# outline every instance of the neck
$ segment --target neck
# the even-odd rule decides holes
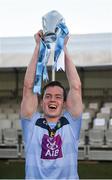
[[[56,122],[54,123],[58,122],[58,121],[60,117],[50,117],[44,116],[47,121],[50,122]]]

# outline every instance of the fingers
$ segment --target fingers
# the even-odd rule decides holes
[[[39,30],[37,33],[42,39],[43,36],[43,30]]]
[[[43,31],[41,30],[39,30],[34,36],[34,38],[36,42],[36,43],[40,43],[40,39],[43,39],[44,37]],[[65,38],[64,42],[64,46],[66,46],[69,38],[68,34]]]
[[[39,43],[41,38],[43,37],[43,32],[44,31],[40,30],[34,35],[34,38],[37,44],[38,43]]]

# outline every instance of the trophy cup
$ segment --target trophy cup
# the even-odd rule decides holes
[[[53,10],[49,12],[42,17],[43,33],[44,34],[43,37],[45,43],[48,44],[50,49],[49,64],[52,64],[54,68],[52,70],[52,74],[54,74],[54,69],[57,70],[55,69],[59,70],[60,69],[60,64],[63,64],[61,65],[63,68],[62,67],[63,71],[65,69],[64,66],[64,53],[61,49],[63,48],[61,47],[63,43],[62,36],[64,35],[61,35],[61,39],[60,37],[60,33],[61,34],[66,34],[65,32],[63,33],[63,30],[58,26],[62,24],[66,25],[65,24],[65,20],[61,14],[58,11],[54,10]],[[57,57],[60,55],[60,58]],[[54,77],[51,79],[54,80]],[[58,58],[58,63],[57,61]],[[58,65],[59,63],[59,67]]]
[[[52,11],[51,11],[46,14],[42,17],[42,22],[44,37],[44,41],[47,42],[51,42],[51,43],[56,41],[57,36],[57,32],[58,33],[56,28],[57,24],[61,23],[65,23],[63,22],[65,21],[63,17],[58,11],[54,10]]]

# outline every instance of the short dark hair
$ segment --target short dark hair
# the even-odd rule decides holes
[[[63,93],[64,101],[66,101],[66,97],[67,97],[66,91],[63,85],[58,81],[51,81],[51,82],[47,84],[43,87],[42,94],[42,99],[45,92],[48,87],[52,87],[57,86],[63,89]]]

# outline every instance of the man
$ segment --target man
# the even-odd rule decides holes
[[[36,35],[36,45],[32,59],[28,67],[25,75],[23,93],[23,97],[21,105],[21,114],[23,133],[25,145],[26,163],[26,178],[37,179],[78,179],[77,166],[78,144],[79,137],[81,124],[82,104],[81,91],[81,83],[76,69],[68,53],[66,45],[67,43],[67,37],[64,45],[65,61],[65,68],[70,90],[69,91],[67,97],[63,86],[59,82],[55,81],[51,82],[45,86],[42,99],[41,104],[43,110],[43,114],[37,113],[39,106],[38,95],[34,94],[32,90],[34,82],[35,72],[38,54],[40,39],[43,33],[39,32]]]

